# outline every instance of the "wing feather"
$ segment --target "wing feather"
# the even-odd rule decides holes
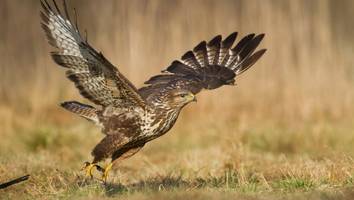
[[[55,1],[53,0],[54,10],[46,0],[42,0],[41,3],[43,10],[41,11],[42,27],[47,37],[48,41],[57,51],[51,53],[53,60],[59,65],[67,69],[66,75],[70,80],[74,82],[82,95],[96,104],[104,106],[112,105],[117,107],[126,106],[135,106],[144,107],[145,103],[133,84],[120,73],[118,69],[109,62],[102,54],[98,52],[87,43],[87,36],[85,40],[81,36],[77,23],[77,16],[75,19],[75,25],[73,25],[68,13],[65,0],[63,3],[65,15],[64,17]]]
[[[237,54],[238,59],[234,59],[229,66],[230,68],[234,70],[235,69],[247,58],[252,55],[252,54],[256,49],[264,37],[264,34],[260,34],[255,37],[250,41],[244,45],[244,47],[239,51],[234,53]]]
[[[235,32],[231,34],[225,39],[221,42],[221,46],[220,50],[219,57],[218,65],[223,66],[225,66],[230,56],[228,53],[229,50],[231,46],[232,46],[236,39],[238,34],[239,33]]]
[[[147,81],[145,82],[146,86],[140,89],[139,92],[146,98],[151,94],[156,93],[167,88],[178,88],[176,87],[187,89],[196,94],[203,89],[215,89],[224,85],[233,85],[235,81],[235,77],[241,74],[248,69],[266,52],[265,48],[255,52],[255,51],[264,37],[264,34],[255,35],[254,33],[245,36],[232,48],[233,45],[237,37],[238,33],[234,32],[224,39],[219,35],[215,37],[207,43],[204,41],[200,42],[193,50],[186,53],[181,58],[182,62],[178,61],[173,61],[162,74],[152,77]]]
[[[207,42],[203,41],[199,43],[193,50],[195,56],[198,62],[201,67],[204,67],[208,65],[208,59],[207,52],[206,43]]]
[[[208,42],[207,46],[208,64],[211,65],[216,65],[218,62],[219,57],[220,53],[220,48],[222,37],[221,35],[218,35]]]
[[[185,53],[181,58],[183,63],[188,66],[194,69],[196,69],[200,67],[201,66],[195,56],[193,52],[194,51],[189,51]]]

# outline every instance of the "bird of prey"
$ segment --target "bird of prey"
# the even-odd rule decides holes
[[[85,163],[86,176],[92,176],[92,170],[96,168],[102,172],[102,178],[105,182],[113,164],[120,160],[130,157],[139,151],[146,143],[163,135],[173,127],[182,109],[191,102],[196,101],[195,95],[202,90],[210,90],[218,88],[224,85],[235,85],[235,78],[248,69],[265,53],[266,49],[256,50],[265,34],[250,34],[244,37],[234,45],[238,33],[234,32],[224,39],[219,35],[207,42],[203,41],[182,56],[180,60],[175,60],[164,70],[159,74],[148,79],[143,87],[137,88],[112,64],[99,52],[93,48],[81,34],[77,25],[77,17],[73,22],[68,13],[65,1],[63,1],[64,13],[59,8],[55,1],[51,5],[45,0],[41,0],[42,9],[41,14],[41,23],[49,43],[57,50],[51,53],[54,62],[66,69],[66,75],[75,85],[81,95],[91,101],[95,106],[87,105],[74,101],[63,102],[60,106],[94,123],[102,128],[102,132],[105,136],[92,150],[93,161]],[[99,166],[98,163],[107,159],[112,160],[105,168]]]

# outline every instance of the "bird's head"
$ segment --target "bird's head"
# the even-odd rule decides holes
[[[182,108],[183,107],[189,103],[195,101],[195,102],[197,101],[195,95],[191,92],[187,90],[181,89],[177,89],[170,91],[170,92],[167,99],[167,103],[168,103],[170,107]]]

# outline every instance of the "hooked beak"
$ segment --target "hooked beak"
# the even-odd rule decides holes
[[[194,96],[192,101],[197,102],[197,100],[196,96]]]
[[[192,102],[197,102],[196,96],[192,93],[189,94],[189,98],[190,102],[194,101]]]

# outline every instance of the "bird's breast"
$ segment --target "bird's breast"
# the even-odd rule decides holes
[[[154,113],[147,115],[143,126],[142,127],[142,132],[145,137],[152,139],[154,139],[166,133],[167,132],[172,128],[176,121],[178,117],[179,111],[175,110],[169,110],[167,111],[158,113]]]

